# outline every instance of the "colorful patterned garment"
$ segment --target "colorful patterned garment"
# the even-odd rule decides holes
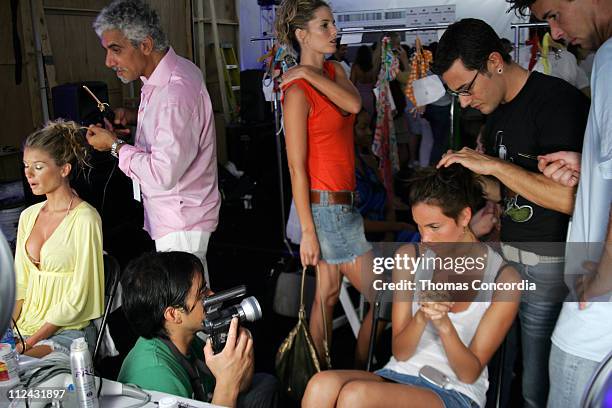
[[[382,58],[381,67],[376,85],[378,92],[378,97],[376,102],[377,114],[376,126],[372,150],[375,155],[380,159],[379,167],[381,171],[383,182],[387,191],[388,199],[393,199],[393,173],[399,171],[399,159],[396,139],[393,122],[393,101],[389,85],[389,82],[395,78],[399,69],[399,61],[393,52],[389,37],[384,37],[382,41],[381,60]]]
[[[413,88],[413,81],[426,77],[430,66],[433,61],[433,56],[431,52],[423,49],[419,37],[416,40],[416,50],[411,59],[411,65],[409,77],[404,91],[406,95],[415,106],[417,106],[417,104]]]

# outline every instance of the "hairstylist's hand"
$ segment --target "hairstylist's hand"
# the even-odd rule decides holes
[[[500,159],[479,153],[472,149],[464,147],[458,151],[449,150],[441,159],[436,166],[436,168],[447,167],[453,164],[457,163],[477,174],[484,175],[492,175],[499,168],[498,164],[504,162]]]
[[[88,127],[86,137],[88,142],[95,150],[102,151],[109,151],[113,143],[117,140],[117,136],[112,132],[104,128],[100,124],[94,125],[93,124]]]
[[[565,151],[559,151],[561,152],[550,153],[550,154],[538,156],[538,169],[547,177],[563,185],[572,187],[578,184],[580,174],[581,158],[581,154],[577,152]]]
[[[302,265],[306,266],[310,265],[315,266],[318,264],[320,257],[320,248],[319,244],[318,239],[314,231],[310,232],[305,231],[307,232],[303,232],[300,244],[300,256]]]

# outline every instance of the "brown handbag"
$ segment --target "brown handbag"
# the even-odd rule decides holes
[[[327,342],[327,332],[325,329],[325,367],[321,364],[311,336],[306,318],[303,295],[304,295],[304,283],[306,272],[306,267],[304,267],[302,273],[300,300],[300,306],[297,324],[290,332],[277,351],[275,362],[276,372],[279,379],[284,390],[290,398],[297,402],[301,401],[307,385],[310,378],[323,369],[327,369],[331,368],[330,357]],[[327,327],[325,313],[323,309],[323,302],[321,297],[321,302],[324,327]],[[317,267],[317,283],[319,283],[319,272]]]

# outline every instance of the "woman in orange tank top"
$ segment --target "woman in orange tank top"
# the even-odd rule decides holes
[[[325,338],[330,339],[333,308],[337,303],[343,274],[362,294],[367,287],[363,277],[372,275],[372,248],[365,238],[363,220],[353,204],[355,187],[353,129],[355,116],[361,109],[361,99],[357,90],[349,80],[341,66],[333,61],[325,61],[325,54],[335,53],[337,32],[331,9],[326,2],[319,0],[284,0],[277,13],[276,28],[279,42],[286,47],[291,47],[300,53],[300,64],[286,72],[282,78],[285,135],[293,195],[302,231],[300,246],[300,256],[303,265],[317,265],[320,272],[320,283],[317,287],[310,317],[310,330],[319,356],[323,356],[326,349]],[[366,317],[361,327],[356,354],[356,365],[364,364],[367,355],[367,340],[372,320]],[[324,329],[321,305],[324,304],[327,325]]]

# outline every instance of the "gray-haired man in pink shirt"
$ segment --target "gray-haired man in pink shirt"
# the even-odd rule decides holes
[[[105,65],[114,70],[124,84],[140,78],[143,82],[140,104],[137,112],[121,108],[116,110],[115,124],[137,124],[133,146],[126,143],[119,137],[124,133],[91,125],[87,134],[88,141],[98,151],[110,151],[119,161],[119,167],[133,182],[135,199],[142,200],[145,213],[145,229],[155,241],[157,251],[177,250],[193,253],[206,265],[206,253],[210,235],[217,227],[220,202],[220,195],[218,190],[215,127],[211,103],[200,69],[190,61],[177,55],[169,44],[160,24],[159,16],[150,6],[139,0],[116,0],[100,12],[93,25],[106,51]],[[205,279],[210,282],[208,272]]]

